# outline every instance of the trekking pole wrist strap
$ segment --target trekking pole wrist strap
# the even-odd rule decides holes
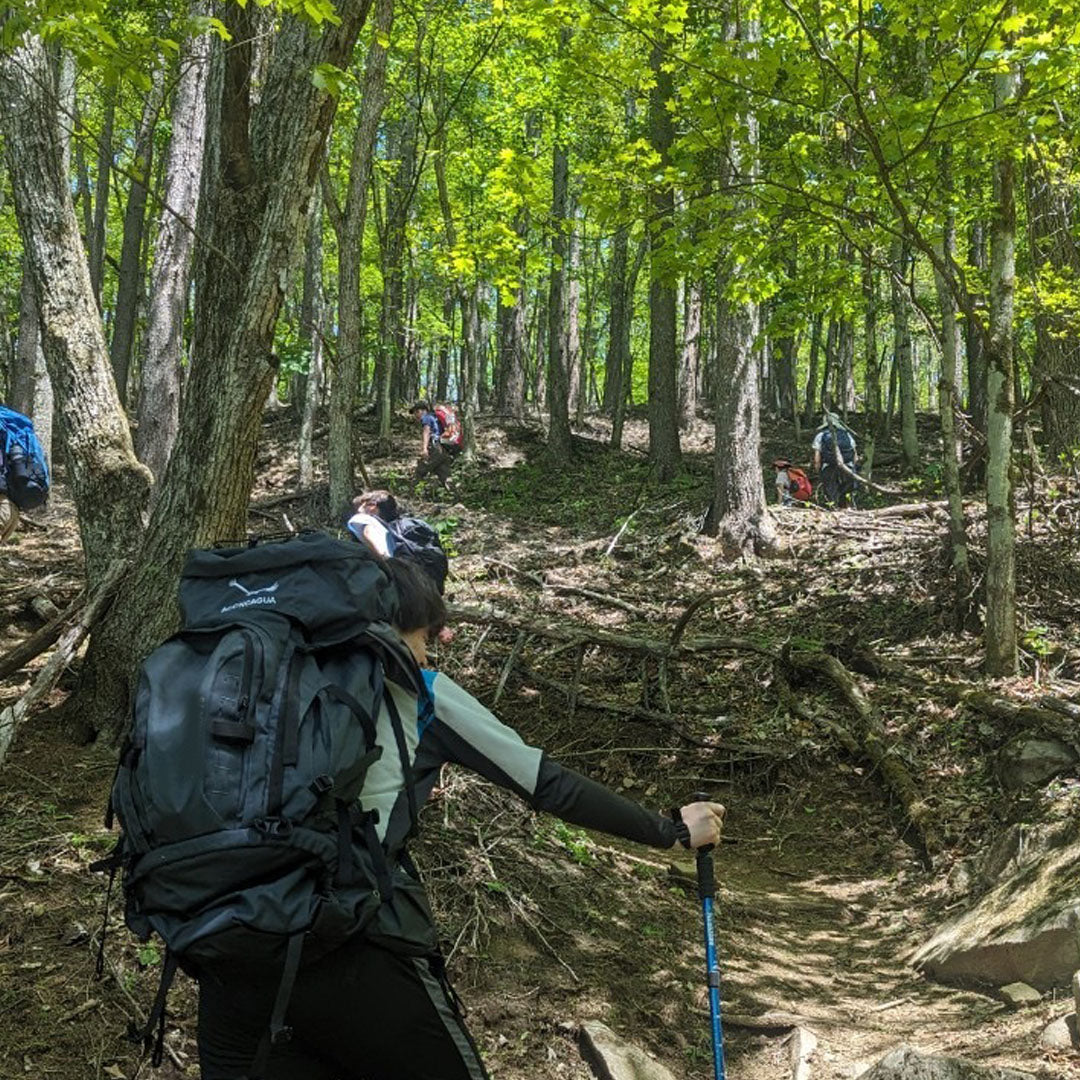
[[[692,847],[690,840],[690,830],[688,825],[683,821],[680,808],[676,807],[672,807],[669,812],[675,827],[675,833],[676,839],[685,849],[690,850]]]

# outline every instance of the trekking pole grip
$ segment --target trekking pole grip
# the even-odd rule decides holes
[[[698,892],[700,900],[715,897],[715,873],[712,852],[715,845],[709,844],[696,849],[696,863]],[[709,794],[700,791],[693,794],[692,801],[697,802],[710,802]]]

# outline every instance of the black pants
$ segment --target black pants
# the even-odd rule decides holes
[[[824,496],[827,503],[838,506],[847,504],[854,505],[857,486],[857,481],[837,467],[832,465],[827,465],[822,468],[820,476]],[[849,463],[848,468],[855,469]]]
[[[292,1040],[273,1046],[265,1080],[487,1080],[476,1049],[451,999],[448,985],[439,974],[441,960],[400,955],[359,940],[300,970],[289,1004],[288,1021],[293,1030]],[[217,969],[199,974],[198,1042],[202,1080],[240,1080],[247,1076],[267,1027],[278,983],[278,977]]]

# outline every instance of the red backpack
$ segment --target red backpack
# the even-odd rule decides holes
[[[806,473],[798,468],[789,466],[787,470],[788,482],[788,491],[791,497],[798,501],[809,501],[812,494],[812,485]]]
[[[441,427],[440,439],[441,445],[456,448],[461,446],[463,437],[462,429],[457,419],[455,409],[449,405],[436,405],[433,412]]]

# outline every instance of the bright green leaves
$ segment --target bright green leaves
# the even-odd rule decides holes
[[[311,77],[313,85],[318,89],[323,91],[336,98],[340,96],[345,85],[351,78],[349,74],[333,64],[327,63],[318,64],[313,70]]]

